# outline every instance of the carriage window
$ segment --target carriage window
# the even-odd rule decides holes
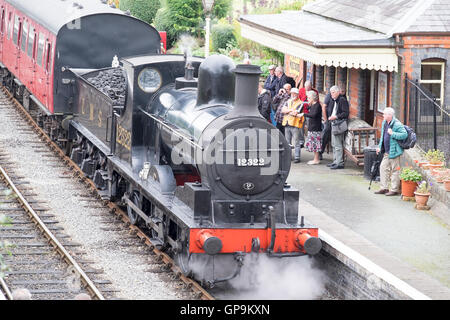
[[[1,21],[1,31],[2,35],[4,33],[5,19],[5,10],[6,9],[2,8]]]
[[[19,38],[21,26],[20,19],[18,16],[15,16],[14,28],[13,33],[13,42],[17,45],[19,45]]]
[[[51,43],[47,43],[46,58],[46,70],[49,71],[51,69],[52,55],[51,47]]]
[[[28,29],[28,22],[24,22],[23,25],[22,31],[21,44],[21,48],[23,52],[26,52],[27,47]]]
[[[39,66],[42,66],[42,62],[44,54],[45,44],[45,38],[44,34],[40,33],[39,32],[39,37],[37,55],[37,62]]]
[[[8,24],[7,29],[7,39],[9,40],[11,36],[10,37],[11,33],[12,19],[12,14],[13,13],[9,12],[9,16],[7,26]]]
[[[36,34],[34,29],[30,28],[30,31],[28,40],[28,44],[27,53],[29,57],[34,58],[33,49],[35,46],[35,38]]]

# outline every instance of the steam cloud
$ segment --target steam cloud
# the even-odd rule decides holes
[[[219,298],[226,299],[272,300],[282,299],[289,300],[307,300],[318,299],[324,294],[325,288],[326,277],[323,272],[314,266],[314,260],[307,257],[274,258],[270,258],[264,255],[257,257],[254,255],[248,255],[242,268],[241,273],[238,277],[230,281],[230,284],[236,292],[230,294],[228,293]]]

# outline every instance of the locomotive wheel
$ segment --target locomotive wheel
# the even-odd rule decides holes
[[[127,214],[130,220],[130,223],[133,225],[137,225],[142,220],[140,216],[129,206],[127,206]],[[137,193],[135,190],[130,198],[133,203],[134,204],[139,208],[141,208],[141,203],[139,195],[138,191]]]
[[[185,276],[190,277],[192,276],[192,269],[190,265],[192,254],[190,254],[186,243],[183,243],[182,247],[181,252],[176,253],[175,258],[175,260],[177,264],[180,268],[182,272]]]

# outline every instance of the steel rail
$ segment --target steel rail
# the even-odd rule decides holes
[[[4,280],[0,276],[0,286],[2,287],[5,294],[6,296],[4,297],[10,300],[13,300],[12,294],[9,288]],[[0,300],[2,300],[1,297],[3,295],[0,291]]]
[[[116,217],[120,219],[130,228],[130,232],[134,234],[141,239],[141,241],[149,247],[151,252],[156,255],[157,260],[165,264],[167,268],[171,270],[185,285],[197,294],[199,299],[208,300],[215,300],[215,298],[204,289],[200,284],[184,275],[179,267],[178,268],[172,258],[165,253],[157,249],[148,236],[141,230],[137,227],[131,224],[127,214],[118,206],[113,202],[104,200],[104,205],[108,207],[111,213],[116,215]],[[101,198],[97,188],[92,180],[87,177],[74,161],[65,155],[65,154],[61,149],[38,125],[27,111],[11,94],[3,85],[2,88],[3,91],[13,103],[18,110],[25,116],[30,125],[32,125],[40,137],[46,140],[46,142],[50,147],[66,164],[70,169],[75,171],[75,175],[78,176],[79,180],[87,185],[95,193],[100,200]]]
[[[48,228],[21,193],[14,184],[10,178],[5,170],[0,165],[0,172],[2,176],[2,180],[11,188],[17,197],[17,199],[33,221],[37,224],[38,228],[42,231],[44,235],[55,248],[56,250],[62,257],[67,263],[74,267],[76,271],[80,276],[82,282],[84,282],[87,287],[86,289],[92,293],[97,299],[102,300],[106,300],[102,294],[92,281],[86,274],[80,266],[65,248],[53,234]]]

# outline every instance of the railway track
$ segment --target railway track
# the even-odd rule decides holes
[[[182,274],[181,270],[176,266],[172,258],[164,252],[160,250],[151,242],[150,238],[144,231],[130,223],[127,213],[114,203],[102,200],[92,180],[86,177],[80,168],[68,157],[64,153],[48,136],[38,125],[31,115],[25,109],[3,86],[0,93],[0,102],[8,102],[18,110],[24,120],[29,124],[32,131],[36,133],[39,138],[47,144],[47,145],[60,160],[71,172],[73,177],[75,177],[89,188],[91,194],[95,196],[102,206],[108,209],[115,221],[120,222],[128,229],[130,234],[137,238],[147,249],[147,253],[150,257],[149,264],[157,266],[151,270],[156,273],[166,273],[168,281],[179,282],[179,286],[182,290],[191,292],[191,298],[206,300],[212,300],[215,298],[209,293],[198,283]]]
[[[95,270],[89,269],[88,262],[77,263],[82,259],[79,255],[76,259],[75,254],[83,254],[76,250],[77,245],[67,240],[59,240],[57,236],[62,237],[61,231],[52,215],[45,214],[45,210],[34,209],[32,204],[19,189],[17,185],[25,181],[13,181],[4,168],[0,165],[0,213],[9,218],[7,224],[0,227],[0,240],[11,243],[11,247],[6,248],[10,253],[4,261],[8,266],[4,279],[0,280],[0,284],[5,295],[8,299],[12,299],[12,290],[20,288],[27,288],[35,299],[72,299],[76,294],[83,293],[89,294],[93,299],[104,300],[106,288],[98,288],[104,284],[110,284],[99,279],[95,280],[91,279],[88,273],[95,273]],[[71,251],[66,247],[72,247]]]

